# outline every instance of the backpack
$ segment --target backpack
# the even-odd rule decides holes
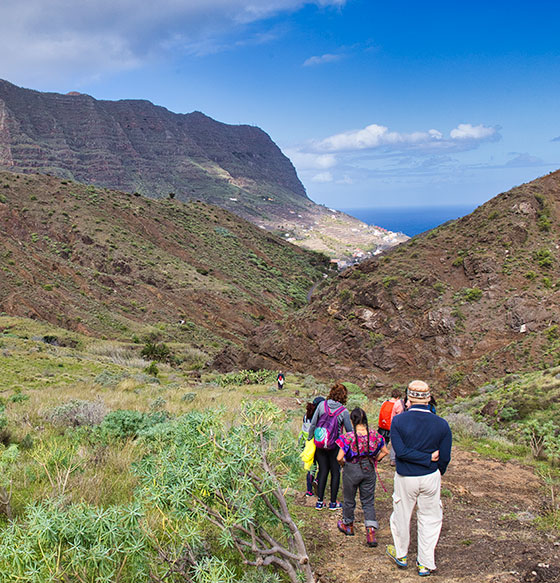
[[[391,421],[392,413],[395,403],[388,400],[382,404],[379,415],[378,427],[385,430],[389,431],[391,426]]]
[[[338,421],[338,415],[345,409],[344,405],[333,411],[330,410],[326,401],[325,402],[325,411],[319,418],[314,433],[314,441],[317,448],[326,449],[333,449],[336,444],[336,439],[338,438],[340,433]]]

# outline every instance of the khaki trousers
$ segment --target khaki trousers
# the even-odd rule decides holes
[[[415,506],[417,504],[417,535],[418,541],[417,562],[431,570],[436,569],[434,554],[441,530],[443,517],[442,506],[440,497],[441,477],[439,470],[435,472],[422,476],[402,476],[396,473],[394,479],[393,510],[390,520],[390,524],[397,558],[407,556],[410,539],[410,519]]]

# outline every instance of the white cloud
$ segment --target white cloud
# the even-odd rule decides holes
[[[311,179],[313,182],[324,183],[332,182],[333,180],[333,175],[329,172],[325,172],[314,175]]]
[[[299,170],[318,170],[331,168],[337,164],[337,160],[335,156],[331,154],[318,154],[310,152],[304,152],[297,149],[285,149],[284,153],[293,163]]]
[[[410,144],[423,143],[440,140],[442,138],[442,134],[436,130],[430,130],[427,132],[416,132],[409,134],[404,134],[396,132],[390,132],[387,127],[375,124],[371,124],[363,129],[350,131],[334,135],[319,141],[313,142],[313,149],[320,151],[335,152],[370,149],[389,145]]]
[[[156,3],[140,2],[136,0],[81,0],[77,3],[66,0],[2,0],[0,24],[0,55],[1,75],[11,81],[20,82],[24,79],[63,77],[69,75],[87,78],[139,66],[154,56],[174,51],[195,53],[212,52],[236,45],[242,32],[247,39],[247,25],[284,12],[296,11],[309,4],[325,7],[342,7],[348,0],[203,0],[160,0]],[[236,33],[237,39],[227,38]]]
[[[338,61],[342,59],[342,55],[338,54],[332,54],[328,53],[320,56],[313,56],[305,60],[303,64],[304,67],[320,65],[324,64]]]
[[[490,138],[496,134],[496,128],[488,127],[482,125],[474,126],[470,124],[459,124],[457,128],[453,129],[450,133],[452,139],[462,140],[465,139],[480,140]]]
[[[439,176],[454,177],[470,166],[463,165],[456,154],[474,150],[483,143],[501,140],[498,128],[482,125],[460,124],[447,133],[434,129],[422,131],[398,132],[379,124],[370,124],[364,128],[338,133],[323,139],[309,141],[286,151],[305,182],[311,184],[354,185],[357,189],[373,180],[380,180],[384,177],[391,181],[401,179],[407,181],[412,179],[437,181]],[[509,166],[538,165],[540,160],[526,154],[517,156],[509,161]]]
[[[316,152],[328,152],[332,153],[368,150],[384,147],[398,151],[406,149],[422,149],[434,151],[471,149],[483,141],[500,139],[500,135],[495,128],[481,125],[461,124],[450,132],[450,137],[446,139],[441,131],[435,129],[405,133],[390,131],[386,126],[371,124],[362,129],[353,130],[333,135],[324,139],[312,141],[307,146],[309,150]]]

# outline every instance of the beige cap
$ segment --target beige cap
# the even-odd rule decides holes
[[[431,398],[429,385],[423,381],[419,380],[414,380],[409,383],[407,393],[409,398],[414,399],[424,400],[428,400]]]

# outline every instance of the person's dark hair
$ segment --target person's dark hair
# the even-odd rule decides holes
[[[312,402],[308,402],[306,406],[306,419],[311,420],[318,405]]]
[[[342,383],[338,382],[331,388],[329,394],[327,398],[331,400],[336,401],[344,405],[346,404],[348,395],[348,391],[346,387]]]
[[[356,425],[365,425],[367,430],[367,452],[370,453],[369,440],[369,427],[368,423],[367,416],[364,410],[360,408],[354,408],[350,414],[350,419],[353,427],[355,443],[356,443],[357,455],[360,456],[358,435],[356,429]]]
[[[401,391],[398,389],[396,388],[392,390],[391,394],[391,398],[394,398],[399,399],[401,396]]]

